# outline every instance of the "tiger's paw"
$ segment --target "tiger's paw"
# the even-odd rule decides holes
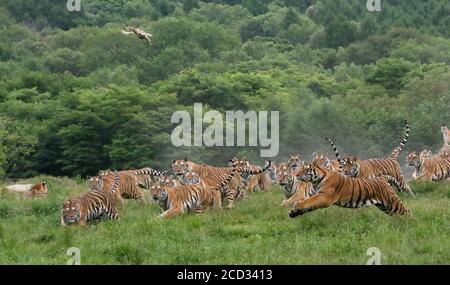
[[[300,211],[296,210],[290,210],[289,212],[289,216],[290,218],[294,218],[300,215]]]

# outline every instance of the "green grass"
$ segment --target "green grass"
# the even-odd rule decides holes
[[[450,264],[450,183],[425,183],[412,185],[416,198],[401,195],[402,199],[412,211],[413,217],[389,217],[374,207],[353,210],[335,207],[316,211],[294,219],[287,218],[288,209],[278,207],[282,199],[282,191],[275,187],[269,192],[260,192],[250,196],[247,200],[239,201],[233,210],[212,210],[200,215],[192,214],[166,220],[158,219],[159,209],[152,201],[144,206],[129,200],[120,211],[121,218],[119,222],[107,221],[90,225],[86,227],[70,227],[64,228],[59,225],[59,214],[62,203],[67,198],[87,191],[84,182],[61,178],[45,177],[50,191],[48,199],[25,200],[18,193],[9,193],[4,190],[0,192],[0,264],[65,264],[68,258],[66,252],[69,247],[81,248],[81,264],[365,264],[369,257],[365,254],[369,247],[377,247],[382,251],[381,264]],[[44,178],[37,177],[26,182],[36,182]]]

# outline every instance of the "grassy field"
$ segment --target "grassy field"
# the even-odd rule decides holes
[[[417,194],[416,198],[400,195],[414,215],[410,218],[388,216],[374,207],[352,210],[335,207],[316,211],[291,220],[287,215],[288,209],[279,208],[282,198],[281,190],[275,187],[269,192],[259,192],[238,203],[234,210],[213,210],[201,215],[188,215],[168,220],[158,219],[159,209],[152,201],[144,206],[129,200],[120,210],[121,220],[117,222],[108,221],[90,225],[84,228],[76,227],[63,228],[58,224],[61,205],[66,198],[87,191],[84,182],[61,178],[45,177],[50,191],[49,199],[25,200],[17,193],[8,193],[3,189],[0,194],[0,264],[65,264],[68,258],[66,252],[69,247],[81,248],[81,264],[365,264],[369,257],[366,252],[369,247],[378,247],[382,252],[381,264],[450,264],[450,183],[413,184],[412,188]],[[26,182],[36,182],[45,178],[37,177]]]

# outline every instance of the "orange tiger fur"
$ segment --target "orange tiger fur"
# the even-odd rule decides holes
[[[64,202],[61,212],[61,216],[60,221],[62,226],[74,224],[85,226],[87,222],[100,217],[105,214],[112,220],[119,220],[119,215],[116,206],[115,194],[120,182],[120,178],[117,174],[111,187],[111,188],[106,191],[91,191],[79,197],[72,198]]]
[[[45,181],[43,181],[43,182],[35,184],[29,191],[25,193],[25,197],[30,198],[43,197],[47,197],[48,193],[48,189],[47,185]]]
[[[419,154],[416,152],[410,152],[407,157],[407,161],[409,166],[415,166],[415,175],[414,180],[425,181],[436,181],[445,180],[450,177],[450,159],[440,156],[432,156],[427,152],[423,152]]]
[[[401,201],[399,197],[389,184],[399,187],[398,183],[393,177],[387,176],[382,176],[375,178],[352,178],[330,170],[320,165],[307,164],[301,167],[296,174],[298,179],[303,181],[312,183],[317,193],[314,195],[296,203],[293,210],[289,211],[289,216],[293,218],[303,214],[317,209],[330,207],[333,205],[350,208],[359,208],[363,206],[375,205],[381,210],[388,214],[410,215],[410,212]]]
[[[234,168],[225,178],[220,181],[221,182],[213,187],[211,187],[200,185],[185,185],[173,188],[169,187],[164,187],[160,185],[153,185],[150,190],[150,194],[153,199],[158,202],[163,212],[160,216],[162,218],[167,218],[176,216],[188,212],[194,211],[197,213],[203,213],[208,208],[213,206],[217,208],[221,208],[222,195],[223,189],[229,186],[230,183],[236,172]]]
[[[403,175],[400,165],[397,160],[398,155],[404,147],[409,136],[409,131],[410,131],[408,123],[406,121],[406,131],[405,136],[398,146],[394,148],[389,157],[385,158],[376,158],[365,160],[361,160],[355,157],[349,157],[342,159],[336,149],[335,145],[331,140],[327,139],[333,147],[337,158],[340,164],[340,169],[345,175],[356,178],[374,178],[385,175],[391,176],[397,180],[400,186],[399,191],[402,192],[406,192],[414,197],[414,193],[406,182]]]

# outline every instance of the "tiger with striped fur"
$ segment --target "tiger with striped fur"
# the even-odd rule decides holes
[[[413,180],[424,181],[439,181],[448,179],[450,176],[450,159],[440,156],[442,155],[430,156],[429,151],[422,151],[420,154],[416,152],[412,152],[408,154],[407,159],[408,165],[415,167],[415,173],[413,176]]]
[[[302,166],[302,162],[300,158],[300,155],[296,154],[297,155],[290,155],[288,160],[287,163],[290,168],[295,171],[296,170],[298,169],[301,164]]]
[[[296,203],[293,208],[289,213],[289,217],[293,218],[311,211],[323,208],[327,208],[335,205],[348,208],[359,208],[365,206],[374,205],[387,214],[391,214],[409,215],[410,211],[402,202],[391,186],[400,187],[396,179],[390,176],[379,176],[375,178],[352,178],[330,170],[323,166],[311,164],[308,164],[301,167],[296,174],[299,180],[312,183],[315,190],[316,194]]]
[[[114,182],[109,189],[105,191],[99,190],[89,192],[79,197],[71,198],[64,203],[61,212],[60,224],[63,226],[76,224],[84,226],[90,221],[105,215],[113,220],[119,220],[119,215],[116,206],[116,199],[115,194],[118,189],[120,181],[119,175],[115,175]]]
[[[346,175],[355,178],[375,178],[379,176],[386,175],[391,176],[397,180],[400,186],[399,191],[408,193],[414,197],[414,193],[406,182],[403,175],[400,165],[397,160],[397,157],[404,147],[408,139],[410,130],[409,127],[408,122],[405,122],[406,126],[406,132],[405,136],[398,146],[392,151],[389,157],[385,158],[376,158],[364,160],[361,160],[353,156],[342,159],[339,154],[333,142],[327,138],[334,150],[337,158],[340,164],[340,170]]]
[[[231,172],[216,185],[214,187],[210,187],[202,185],[185,185],[173,188],[159,185],[153,185],[150,190],[151,198],[158,203],[163,213],[158,217],[165,218],[169,218],[189,212],[203,213],[207,208],[214,207],[220,209],[222,200],[222,194],[229,185],[236,173],[235,168]]]
[[[32,186],[32,188],[24,194],[26,198],[32,198],[43,197],[47,197],[48,193],[48,189],[47,184],[45,181],[43,181]]]
[[[251,175],[248,180],[246,188],[246,193],[251,193],[255,192],[258,188],[263,191],[267,190],[271,185],[272,183],[271,178],[270,178],[268,173],[265,172],[254,175]],[[231,160],[230,159],[230,164],[235,166],[238,167],[253,167],[258,168],[259,166],[252,165],[245,157],[241,159],[237,159],[236,157]]]
[[[192,171],[198,174],[200,178],[204,178],[211,175],[219,175],[223,177],[227,176],[231,171],[233,167],[218,167],[212,166],[205,164],[199,164],[189,161],[185,158],[184,160],[173,160],[171,167],[180,182],[183,183],[183,175],[188,172]],[[237,180],[232,183],[232,187],[229,191],[233,191],[236,193],[241,193],[246,187],[247,180],[243,180],[238,176],[234,176],[232,179]]]
[[[295,175],[295,171],[286,165],[279,169],[277,180],[280,186],[283,188],[284,198],[281,206],[288,206],[292,205],[297,202],[305,199],[310,196],[314,195],[315,193],[311,183],[298,180]]]
[[[116,200],[117,205],[124,205],[124,199],[133,199],[137,200],[145,205],[144,195],[139,186],[138,179],[132,172],[126,171],[121,171],[119,172],[109,173],[95,177],[89,177],[88,184],[91,191],[108,191],[113,184],[116,176],[120,177],[120,182],[118,188],[115,192]]]

